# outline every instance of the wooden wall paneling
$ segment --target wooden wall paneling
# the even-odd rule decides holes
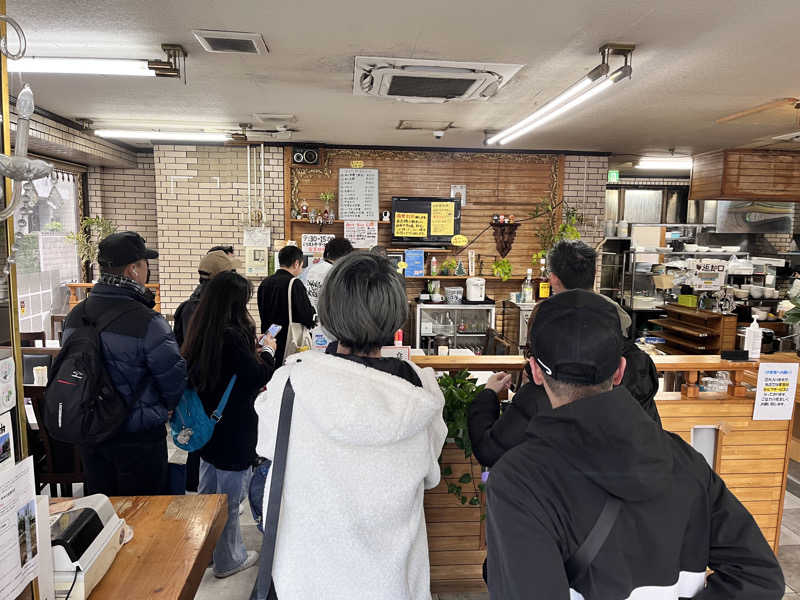
[[[723,180],[722,197],[728,197],[797,200],[800,196],[800,152],[780,151],[730,150],[725,152],[725,176]]]
[[[693,158],[693,165],[690,182],[690,188],[689,199],[694,200],[713,199],[719,197],[722,191],[725,165],[724,155],[724,151],[717,151],[698,155]]]

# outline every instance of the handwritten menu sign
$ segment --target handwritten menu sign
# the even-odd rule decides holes
[[[301,241],[302,251],[307,254],[323,254],[326,243],[336,236],[332,234],[302,234]]]
[[[791,420],[793,410],[798,374],[798,363],[761,363],[759,367],[756,396],[753,416],[753,420]]]
[[[344,224],[344,237],[350,241],[354,248],[359,248],[368,249],[377,245],[378,241],[378,227],[376,221],[346,221]]]
[[[378,169],[358,169],[340,168],[339,173],[339,218],[346,221],[375,221],[379,220]]]
[[[454,203],[450,202],[433,202],[431,205],[431,236],[450,236],[454,235],[454,223],[455,215],[454,208]]]
[[[428,215],[421,213],[409,213],[395,212],[394,235],[400,237],[416,237],[423,238],[427,236],[428,224]]]

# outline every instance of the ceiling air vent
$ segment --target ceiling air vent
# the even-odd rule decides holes
[[[455,102],[474,100],[488,100],[518,72],[523,65],[490,63],[469,63],[465,62],[356,56],[355,61],[354,83],[353,88],[354,95],[385,97],[409,102],[432,103]]]
[[[195,37],[206,51],[217,53],[240,53],[249,54],[266,55],[269,51],[261,34],[257,33],[238,32],[207,30],[191,30]]]

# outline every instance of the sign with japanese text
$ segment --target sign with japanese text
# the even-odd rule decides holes
[[[322,254],[324,251],[325,245],[336,236],[332,234],[302,234],[301,239],[301,243],[302,251],[307,254]]]
[[[428,229],[428,215],[423,213],[407,213],[395,212],[394,231],[394,235],[400,237],[411,237],[426,238]]]
[[[455,207],[453,202],[431,202],[431,236],[454,236]]]
[[[348,221],[344,223],[344,237],[350,241],[354,248],[367,249],[374,247],[378,244],[378,226],[376,221]]]
[[[759,368],[753,418],[755,420],[791,420],[794,405],[798,372],[798,363],[761,363]]]
[[[340,168],[339,173],[339,218],[346,221],[377,221],[379,217],[379,198],[378,169],[356,169]]]

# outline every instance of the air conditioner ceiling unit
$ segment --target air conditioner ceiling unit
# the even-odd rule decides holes
[[[475,100],[488,100],[520,70],[524,65],[491,63],[474,63],[451,61],[356,56],[353,89],[354,95],[392,98],[408,102],[431,103],[456,102]]]

